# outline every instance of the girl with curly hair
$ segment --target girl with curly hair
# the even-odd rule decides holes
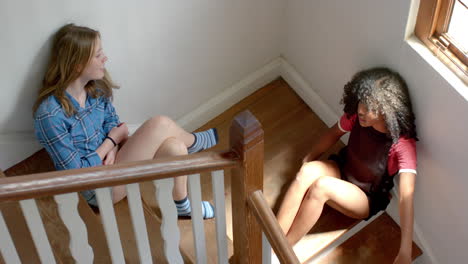
[[[380,211],[385,210],[390,201],[390,191],[393,187],[393,179],[395,175],[400,174],[399,190],[400,194],[399,208],[402,234],[400,248],[394,263],[411,263],[413,224],[413,196],[416,174],[416,138],[415,120],[406,83],[398,73],[385,68],[374,68],[359,72],[345,86],[341,102],[344,106],[344,113],[336,124],[325,132],[304,159],[303,164],[287,192],[277,215],[278,221],[290,244],[294,245],[313,227],[321,214],[325,203],[349,217],[367,220]],[[315,160],[337,142],[342,136],[350,131],[349,143],[336,155],[331,155],[327,161]]]
[[[52,159],[57,170],[73,169],[157,158],[168,156],[184,155],[200,151],[216,145],[218,141],[216,129],[211,129],[195,133],[188,133],[166,116],[156,116],[148,120],[131,136],[125,123],[121,123],[112,104],[113,88],[118,88],[111,80],[105,68],[107,57],[104,53],[99,32],[90,28],[67,24],[59,29],[54,36],[51,55],[42,86],[33,109],[35,134],[39,141],[45,148]],[[187,195],[187,176],[181,176],[174,179],[173,198],[180,216],[187,217],[191,216],[191,207]],[[115,204],[126,196],[125,186],[112,187],[112,199]],[[203,218],[214,218],[214,208],[208,201],[202,201]],[[94,190],[80,192],[91,206],[98,206]]]

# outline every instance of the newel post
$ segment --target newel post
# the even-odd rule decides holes
[[[231,183],[232,181],[232,203],[234,258],[234,263],[262,263],[262,237],[261,228],[256,219],[252,209],[250,209],[248,203],[249,195],[256,190],[263,190],[264,143],[264,133],[260,123],[247,109],[235,117],[230,128],[230,145],[232,150],[240,155],[241,167],[232,169]]]

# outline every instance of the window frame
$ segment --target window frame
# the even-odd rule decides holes
[[[457,47],[456,43],[447,33],[454,4],[456,0],[420,0],[420,4],[415,29],[415,34],[434,54],[463,80],[468,85],[468,56],[463,53],[462,50]]]

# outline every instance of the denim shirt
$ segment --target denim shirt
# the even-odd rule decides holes
[[[57,170],[74,169],[102,165],[102,161],[95,150],[100,146],[111,129],[119,124],[119,119],[109,98],[102,97],[94,98],[88,95],[83,109],[79,104],[70,94],[66,93],[68,97],[77,111],[74,115],[68,116],[55,96],[50,96],[41,103],[34,115],[34,122],[35,134],[40,143],[44,146],[52,159]]]

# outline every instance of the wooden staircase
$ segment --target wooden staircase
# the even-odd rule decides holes
[[[235,115],[247,109],[253,113],[263,126],[265,147],[264,180],[264,194],[269,205],[276,211],[290,182],[300,167],[302,159],[314,141],[327,127],[294,92],[283,79],[278,79],[254,93],[204,125],[199,130],[216,127],[219,134],[220,142],[213,150],[229,149],[228,134],[230,124]],[[399,245],[399,227],[384,213],[373,222],[321,259],[318,263],[392,263]],[[306,262],[349,231],[360,221],[349,218],[326,206],[323,214],[309,234],[294,248],[301,262]],[[141,183],[140,187],[153,257],[156,263],[166,263],[163,253],[160,230],[161,216],[158,205],[154,197],[154,188],[152,183]],[[95,253],[95,263],[111,263],[99,214],[80,199],[80,214],[86,222],[91,245]],[[128,203],[124,200],[114,206],[126,262],[131,263],[139,263],[135,240],[131,226]],[[53,166],[45,151],[41,151],[4,172],[7,176],[11,176],[52,170]],[[67,245],[66,230],[59,227],[64,224],[51,222],[46,225],[48,235],[57,238],[57,243],[52,242],[58,263],[70,263],[70,254]],[[180,249],[185,263],[194,263],[195,252],[192,240],[192,226],[190,220],[178,220],[181,237]],[[2,204],[8,213],[7,225],[19,233],[29,233],[18,204]],[[204,225],[206,234],[208,263],[216,263],[215,220],[205,220]],[[24,240],[14,242],[22,246],[20,257],[23,263],[38,263],[38,257],[30,238],[23,236]],[[228,237],[232,240],[231,190],[230,171],[225,170],[226,220]],[[202,200],[213,201],[211,181],[207,174],[201,173]],[[57,208],[49,208],[48,196],[39,205],[43,218],[52,219],[57,213]],[[338,151],[343,145],[338,142],[330,151],[324,154],[323,158]],[[422,253],[415,244],[413,251],[414,259]],[[228,253],[232,256],[233,248],[232,241],[228,243]]]

